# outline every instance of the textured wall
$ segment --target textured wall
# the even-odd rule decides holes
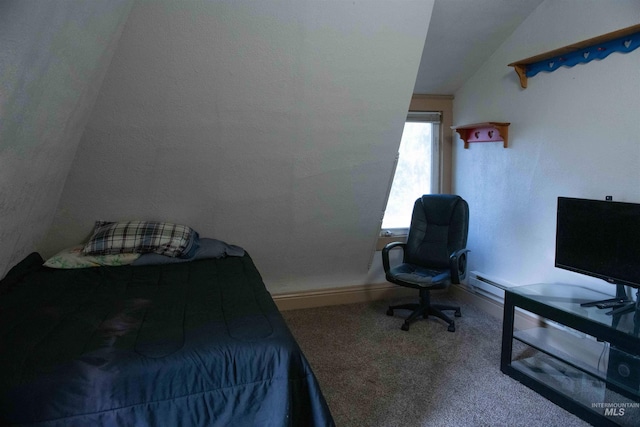
[[[548,0],[541,4],[455,96],[454,117],[457,125],[487,121],[509,121],[509,148],[503,149],[501,144],[472,144],[468,150],[462,149],[462,141],[454,145],[454,189],[469,201],[471,220],[469,243],[472,252],[470,258],[471,268],[516,284],[562,281],[590,285],[611,293],[615,288],[604,282],[554,268],[556,205],[558,196],[604,199],[605,195],[612,195],[614,200],[640,203],[640,120],[640,50],[625,54],[614,53],[605,59],[537,75],[529,79],[528,89],[521,89],[515,72],[506,64],[635,24],[640,18],[640,1]]]
[[[53,229],[41,248],[46,254],[86,239],[94,220],[151,219],[185,223],[197,229],[203,236],[219,238],[245,247],[254,258],[271,290],[280,291],[365,282],[378,230],[385,197],[412,92],[434,2],[421,0],[398,3],[379,0],[360,2],[332,1],[137,1],[133,8],[85,131],[63,193]]]
[[[94,102],[112,52],[130,8],[131,0],[87,0],[50,2],[21,0],[0,2],[0,278],[15,263],[34,250],[51,225],[57,204],[85,123]]]

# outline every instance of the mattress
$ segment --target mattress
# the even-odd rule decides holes
[[[334,426],[330,412],[311,368],[275,305],[249,255],[162,265],[105,267],[74,269],[51,269],[42,266],[42,258],[35,252],[17,265],[0,284],[0,420],[4,425],[70,426]]]

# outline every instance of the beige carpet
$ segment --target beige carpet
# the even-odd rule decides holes
[[[456,318],[456,333],[448,332],[445,323],[437,319],[418,320],[408,332],[399,330],[407,311],[397,311],[392,318],[385,314],[388,302],[369,303],[326,307],[282,312],[284,317],[315,372],[338,427],[445,426],[563,426],[585,426],[589,425],[499,371],[502,323],[471,305],[462,305],[462,318]]]

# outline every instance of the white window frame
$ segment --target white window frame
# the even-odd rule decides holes
[[[442,151],[443,129],[441,112],[423,111],[410,111],[407,116],[406,122],[419,122],[434,123],[434,128],[432,132],[431,149],[431,182],[430,194],[437,194],[441,192],[442,178],[441,179]],[[395,160],[393,172],[387,190],[385,205],[385,211],[383,211],[380,222],[381,226],[378,243],[378,250],[390,241],[397,241],[399,237],[407,237],[409,227],[397,228],[382,228],[382,223],[384,219],[384,215],[389,198],[399,158],[399,152]]]

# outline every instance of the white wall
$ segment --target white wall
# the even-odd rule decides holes
[[[131,0],[64,0],[53,2],[30,0],[0,1],[0,278],[12,266],[33,250],[51,225],[57,204],[85,123],[93,104],[122,26],[130,9]]]
[[[52,230],[40,249],[45,255],[87,239],[95,219],[115,220],[136,219],[163,220],[191,225],[205,237],[218,238],[244,247],[252,255],[270,290],[278,292],[365,283],[379,227],[384,202],[431,15],[433,1],[415,0],[398,3],[381,0],[358,2],[304,0],[152,1],[136,0],[86,128],[64,190]]]
[[[471,220],[469,240],[471,269],[520,285],[539,282],[564,282],[581,284],[609,292],[615,287],[595,279],[554,268],[556,202],[558,196],[604,199],[605,195],[612,195],[614,200],[640,203],[640,50],[628,54],[614,53],[605,59],[537,75],[529,79],[527,89],[521,89],[516,75],[509,63],[636,24],[640,21],[640,0],[548,0],[541,4],[455,95],[454,116],[456,125],[489,121],[512,122],[509,131],[509,148],[505,149],[498,143],[478,143],[465,150],[459,140],[454,149],[454,190],[469,201]]]

